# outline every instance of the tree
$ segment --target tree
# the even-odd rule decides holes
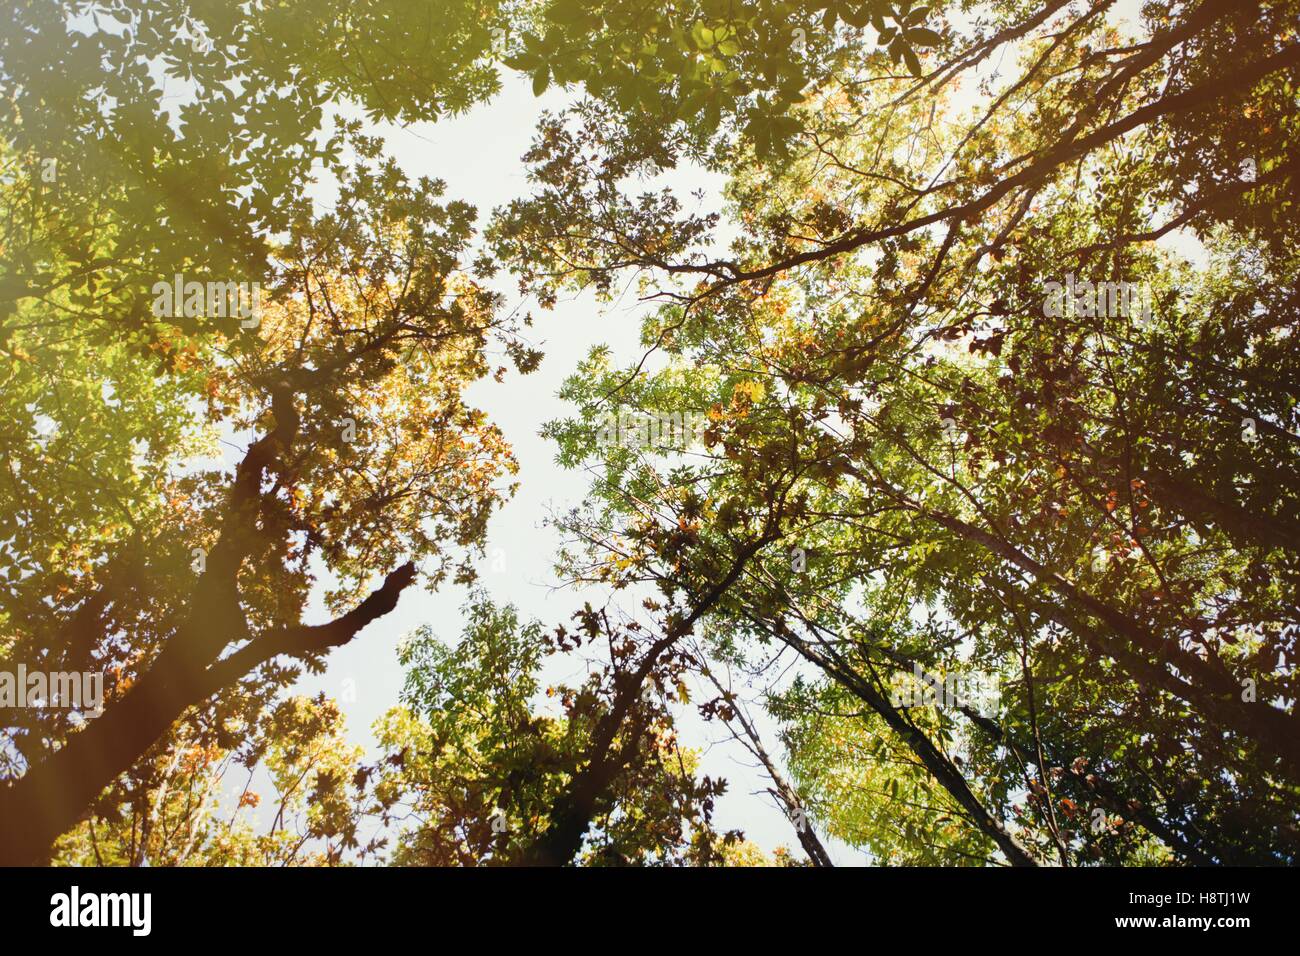
[[[954,801],[964,829],[938,842],[945,857],[987,855],[968,827],[1010,860],[1293,861],[1296,831],[1287,809],[1300,776],[1289,660],[1296,626],[1294,343],[1278,318],[1295,307],[1293,223],[1274,217],[1269,202],[1289,203],[1295,175],[1280,138],[1296,64],[1287,3],[1256,10],[1210,3],[1148,5],[1139,42],[1127,43],[1099,3],[1082,11],[1007,8],[1006,18],[952,42],[920,80],[894,79],[865,57],[813,91],[786,163],[726,147],[713,154],[740,222],[728,255],[709,246],[718,212],[690,212],[670,192],[633,196],[623,178],[679,161],[686,141],[666,138],[652,152],[601,97],[543,125],[532,155],[537,193],[500,211],[494,232],[501,253],[517,258],[522,283],[544,298],[588,282],[610,291],[637,271],[643,293],[667,303],[642,329],[647,359],[618,369],[598,350],[567,387],[578,414],[551,427],[568,463],[594,462],[601,502],[570,523],[593,547],[574,575],[597,580],[601,551],[628,562],[630,577],[672,582],[692,573],[688,553],[659,543],[635,548],[649,522],[682,523],[704,541],[753,533],[772,474],[791,483],[767,551],[709,614],[716,631],[733,631],[740,650],[780,643],[825,675],[815,693],[852,696],[885,749],[925,768],[910,780],[939,799],[931,827]],[[1001,708],[991,717],[963,707],[909,713],[890,703],[891,681],[914,670],[943,674],[989,673],[1003,686]],[[684,456],[611,447],[597,427],[608,412],[659,415],[708,411],[703,445]],[[1022,46],[1022,67],[990,89],[989,106],[968,115],[944,102],[960,74],[1011,42]],[[1203,266],[1150,243],[1183,226],[1207,248]],[[920,844],[868,829],[874,852],[916,858]],[[816,740],[817,714],[794,707],[790,740]],[[1266,117],[1256,136],[1219,116]]]
[[[667,702],[684,693],[676,676],[684,667],[679,654],[659,654],[636,620],[617,625],[607,613],[587,607],[576,615],[574,630],[561,626],[547,634],[536,621],[521,626],[513,607],[498,608],[480,593],[466,609],[469,623],[459,645],[448,649],[425,627],[411,637],[401,651],[407,674],[404,704],[384,717],[379,737],[388,754],[374,769],[381,812],[419,821],[401,834],[393,860],[400,865],[568,864],[617,865],[715,862],[741,839],[738,834],[715,835],[709,823],[713,802],[726,782],[696,777],[697,755],[680,746]],[[560,707],[538,710],[540,668],[547,655],[581,649],[598,653],[587,679],[576,686],[552,685],[544,693]]]
[[[251,678],[252,694],[229,702],[250,722],[298,672],[274,663],[283,654],[317,667],[324,654],[391,610],[425,558],[430,583],[469,572],[446,544],[467,548],[479,541],[513,463],[499,433],[460,399],[462,385],[486,372],[484,344],[500,331],[523,364],[527,355],[493,314],[497,300],[457,268],[470,234],[473,210],[461,203],[440,204],[441,183],[410,183],[389,163],[374,163],[374,143],[354,137],[361,159],[346,177],[335,213],[318,217],[299,202],[255,341],[236,341],[237,330],[214,335],[228,356],[207,369],[208,421],[255,434],[230,479],[221,469],[183,473],[144,491],[167,501],[148,526],[139,525],[128,501],[122,526],[82,539],[83,566],[59,594],[57,605],[8,620],[16,635],[7,657],[40,662],[52,670],[77,660],[113,674],[105,713],[64,738],[48,736],[38,720],[18,734],[26,773],[0,793],[6,823],[5,859],[35,858],[187,711]],[[316,557],[340,584],[327,598],[336,618],[318,626],[301,623]],[[45,566],[11,589],[35,606],[68,574],[61,566]],[[163,350],[163,361],[188,369],[195,358],[182,348]],[[230,743],[219,712],[209,732]],[[86,526],[89,517],[73,511],[68,524]],[[384,574],[383,584],[366,593],[366,580]]]
[[[340,862],[379,850],[358,836],[361,816],[418,815],[396,843],[396,862],[530,865],[761,862],[738,833],[716,834],[710,812],[724,782],[704,777],[672,724],[694,675],[720,695],[694,704],[705,719],[722,719],[765,769],[780,808],[888,863],[1295,863],[1300,536],[1295,112],[1300,56],[1296,1],[1151,0],[1127,23],[1109,0],[917,5],[907,2],[673,0],[652,8],[623,0],[289,5],[45,1],[21,5],[0,40],[0,454],[0,663],[106,675],[102,716],[26,707],[6,715],[0,762],[0,860]],[[541,360],[482,282],[504,265],[544,308],[584,287],[608,301],[625,288],[660,306],[642,325],[643,358],[619,367],[597,347],[564,386],[575,414],[546,428],[566,466],[589,468],[593,495],[564,519],[563,573],[613,596],[550,634],[476,594],[462,643],[447,649],[426,629],[405,645],[405,703],[382,724],[385,760],[359,767],[329,702],[282,698],[285,686],[391,610],[412,582],[471,584],[470,560],[516,469],[502,435],[462,397],[499,345],[522,373]],[[325,129],[327,109],[352,101],[374,119],[413,123],[464,110],[496,91],[498,62],[579,94],[567,110],[543,117],[526,160],[531,189],[493,214],[483,248],[473,247],[476,212],[427,179],[410,183],[353,122]],[[268,832],[213,824],[208,788],[232,761],[269,767],[286,803]],[[726,180],[721,205],[649,181],[692,165]],[[553,654],[584,660],[588,676],[543,702],[541,671]],[[302,189],[316,175],[338,182],[334,209],[316,209]],[[757,707],[778,721],[783,755],[758,738]],[[830,862],[812,826],[795,827],[811,862]],[[951,690],[977,679],[998,689],[983,705]],[[760,690],[745,701],[720,676],[724,667]],[[323,590],[329,621],[304,620],[310,597]]]

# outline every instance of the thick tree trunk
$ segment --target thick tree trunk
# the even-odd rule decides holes
[[[553,803],[549,815],[552,822],[546,831],[518,856],[517,864],[529,866],[562,866],[571,861],[580,850],[594,815],[598,801],[632,756],[614,749],[614,742],[645,682],[662,655],[690,632],[696,622],[712,608],[741,575],[749,560],[769,542],[770,536],[766,533],[740,551],[727,574],[698,601],[689,615],[671,627],[647,652],[638,668],[624,684],[611,710],[598,722],[588,765],[575,775],[569,786]]]
[[[415,567],[408,563],[390,574],[382,586],[346,615],[323,626],[291,628],[265,635],[207,668],[196,667],[170,643],[151,670],[119,701],[7,788],[0,791],[0,865],[27,865],[43,863],[53,842],[72,827],[100,793],[139,759],[190,706],[198,705],[225,687],[231,686],[265,661],[282,654],[297,654],[344,644],[369,623],[394,609],[399,595],[414,577]]]

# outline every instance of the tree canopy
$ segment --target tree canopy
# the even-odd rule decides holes
[[[1300,233],[1296,223],[1300,5],[1292,0],[994,0],[946,3],[731,0],[260,4],[31,0],[0,31],[0,669],[103,674],[102,714],[0,701],[0,862],[474,865],[830,865],[845,847],[878,864],[1063,866],[1300,863],[1300,339]],[[561,389],[570,413],[542,427],[559,461],[590,488],[558,516],[557,580],[581,589],[565,621],[529,621],[474,575],[495,512],[527,481],[502,430],[465,397],[472,383],[538,369],[532,313],[581,294],[612,317],[629,294],[648,303],[634,357],[595,342]],[[561,87],[565,106],[540,114],[513,199],[482,215],[437,180],[405,175],[382,136],[339,113],[355,105],[376,125],[431,121],[479,108],[521,77],[537,95]],[[468,589],[460,638],[433,620],[402,641],[403,692],[375,727],[372,755],[347,742],[344,704],[291,689],[365,629],[379,630],[414,584]],[[760,849],[715,812],[728,783],[704,765],[701,720],[751,756],[775,808],[790,821],[788,845]],[[703,170],[724,184],[720,196],[682,193],[682,177]],[[325,205],[308,188],[326,180],[338,188]]]

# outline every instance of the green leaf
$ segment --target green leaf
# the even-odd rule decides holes
[[[549,68],[544,64],[539,70],[532,75],[532,90],[535,96],[540,96],[546,89],[550,81]]]
[[[909,45],[903,49],[903,57],[910,73],[914,76],[920,76],[922,72],[920,61],[916,54]]]
[[[583,0],[556,0],[545,12],[545,17],[554,22],[569,25],[579,24],[587,20],[590,15],[587,3]]]
[[[857,8],[846,8],[842,11],[841,16],[847,23],[856,28],[864,28],[870,21],[870,13],[866,7],[861,7]]]
[[[532,52],[524,51],[518,55],[504,58],[503,61],[506,66],[521,72],[530,72],[543,62],[540,56]]]

